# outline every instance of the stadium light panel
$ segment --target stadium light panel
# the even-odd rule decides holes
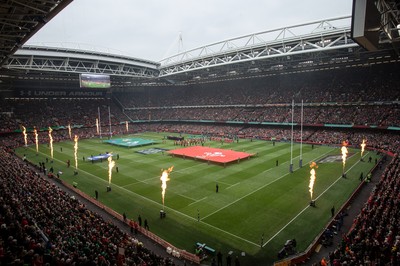
[[[379,31],[381,27],[380,21],[381,17],[380,13],[375,4],[373,0],[353,0],[352,20],[351,31],[351,38],[361,46],[370,51],[375,51],[378,49],[379,41]]]

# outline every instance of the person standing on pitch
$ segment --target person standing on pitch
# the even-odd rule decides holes
[[[240,263],[239,258],[240,257],[236,256],[234,263],[235,266],[240,266]]]
[[[226,258],[226,264],[227,266],[231,266],[231,259],[232,261],[231,256],[228,252],[228,254]]]
[[[222,257],[223,257],[221,252],[219,251],[218,250],[217,257],[217,264],[218,266],[222,266],[223,265],[222,262]]]
[[[216,193],[220,192],[219,191],[219,186],[217,182],[216,184]]]

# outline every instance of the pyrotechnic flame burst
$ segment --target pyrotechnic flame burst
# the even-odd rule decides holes
[[[99,122],[97,117],[96,119],[96,124],[97,134],[99,134]]]
[[[343,142],[343,145],[341,149],[342,157],[343,169],[343,173],[344,171],[346,162],[347,154],[348,154],[347,143],[345,142]]]
[[[38,136],[36,128],[34,128],[35,143],[36,145],[36,151],[38,154]]]
[[[311,168],[310,173],[310,178],[309,189],[311,200],[313,199],[313,189],[316,177],[316,173],[315,169],[318,168],[317,164],[315,162],[311,162],[310,167]]]
[[[125,122],[126,126],[126,128],[127,134],[129,130],[128,121]]]
[[[53,131],[51,127],[48,128],[49,140],[50,140],[49,142],[50,146],[51,158],[53,158],[53,142],[52,131]]]
[[[363,154],[365,150],[366,145],[366,141],[367,140],[363,139],[361,145],[360,144],[361,148],[361,157],[363,157]]]
[[[72,136],[71,127],[69,123],[68,126],[69,138],[72,139]]]
[[[162,190],[162,201],[164,207],[165,192],[166,192],[167,185],[167,181],[169,181],[169,173],[173,170],[173,166],[171,166],[171,167],[165,170],[164,169],[160,178],[161,182],[162,182],[161,186]]]
[[[109,181],[109,185],[111,184],[112,174],[112,170],[115,165],[115,161],[112,160],[112,156],[110,153],[110,155],[107,160],[108,160],[108,173]]]
[[[74,137],[74,151],[75,165],[75,169],[78,169],[78,160],[77,156],[78,148],[78,140],[79,138],[76,134]]]
[[[24,139],[25,146],[27,146],[27,137],[26,128],[24,126],[20,126],[22,127],[22,131]]]

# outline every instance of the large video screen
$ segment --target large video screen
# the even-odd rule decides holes
[[[80,87],[83,88],[110,88],[111,86],[110,77],[109,75],[99,74],[80,74]]]

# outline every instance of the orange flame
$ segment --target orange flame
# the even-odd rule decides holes
[[[310,173],[310,178],[309,189],[311,200],[313,199],[313,189],[316,177],[316,173],[315,169],[318,168],[317,164],[315,162],[311,162],[310,167],[311,168]]]
[[[96,118],[96,122],[97,134],[99,134],[99,123],[98,118]]]
[[[347,146],[347,143],[345,142],[343,142],[343,145],[341,149],[342,156],[343,168],[343,172],[345,168],[345,166],[346,160],[348,152],[348,150],[346,146]]]
[[[50,142],[49,140],[50,146],[51,158],[53,158],[53,142],[52,131],[53,131],[51,127],[49,127],[48,131]]]
[[[36,145],[36,151],[38,154],[38,136],[36,128],[34,128],[35,143]]]
[[[72,139],[72,136],[71,127],[69,123],[68,125],[67,128],[68,126],[69,138]]]
[[[108,160],[108,170],[109,184],[111,184],[112,174],[112,170],[115,165],[115,161],[112,160],[112,156],[110,155],[107,160]]]
[[[162,175],[161,175],[160,179],[162,183],[161,187],[162,189],[162,201],[164,207],[164,202],[165,194],[167,186],[167,181],[169,181],[169,173],[173,170],[173,166],[171,166],[171,167],[163,171]]]
[[[363,138],[362,143],[360,146],[361,146],[361,157],[363,157],[363,154],[365,150],[366,144],[366,140],[364,139]]]
[[[20,126],[22,127],[22,134],[23,132],[25,146],[27,146],[27,137],[26,128],[24,126]]]
[[[129,128],[128,121],[125,122],[126,126],[126,130],[128,134]]]
[[[77,156],[78,148],[78,140],[79,138],[76,134],[74,137],[74,149],[75,165],[75,169],[78,169],[78,160]]]

